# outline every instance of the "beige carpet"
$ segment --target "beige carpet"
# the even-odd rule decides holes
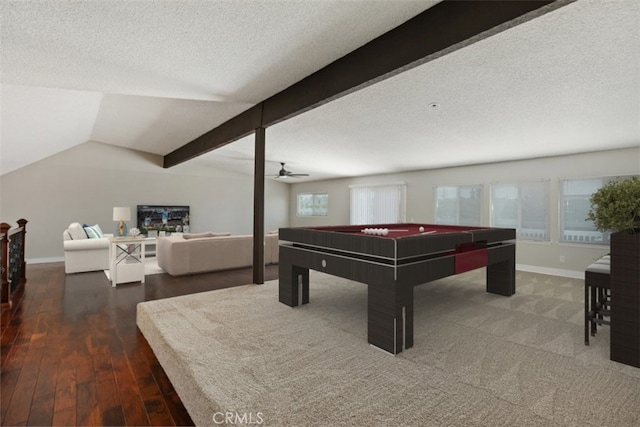
[[[311,303],[295,310],[277,302],[277,281],[143,303],[138,306],[137,322],[196,424],[215,426],[225,412],[231,414],[233,421],[273,426],[640,426],[640,370],[608,360],[609,327],[604,327],[588,348],[583,342],[583,281],[579,280],[517,272],[517,294],[509,298],[485,293],[483,269],[415,287],[415,325],[414,347],[395,357],[366,344],[366,285],[311,271]]]

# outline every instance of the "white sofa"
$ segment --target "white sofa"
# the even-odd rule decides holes
[[[63,243],[65,263],[65,274],[73,273],[105,270],[109,269],[109,238],[112,234],[104,234],[100,231],[98,236],[95,232],[97,226],[91,227],[91,239],[87,234],[84,227],[79,223],[72,223],[63,233]]]
[[[188,235],[163,237],[157,239],[156,254],[159,267],[168,273],[175,276],[246,267],[253,266],[253,235],[230,235],[230,233],[201,233]],[[265,235],[265,264],[278,264],[278,233]]]

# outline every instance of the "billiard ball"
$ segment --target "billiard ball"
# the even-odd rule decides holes
[[[424,232],[424,227],[422,226],[419,227],[419,232]]]
[[[389,231],[387,228],[384,228],[382,231],[382,235],[385,236],[387,236]]]

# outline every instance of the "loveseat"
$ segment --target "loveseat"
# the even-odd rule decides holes
[[[156,250],[156,255],[159,267],[171,275],[175,276],[246,267],[253,266],[253,235],[230,235],[230,233],[200,233],[198,234],[184,234],[180,236],[161,237],[157,239]],[[264,252],[265,264],[278,264],[278,246],[279,242],[277,233],[265,235],[265,248]]]
[[[84,226],[79,223],[72,223],[63,233],[63,244],[65,263],[65,274],[73,273],[105,270],[109,269],[109,238],[113,234],[103,234],[99,226]]]

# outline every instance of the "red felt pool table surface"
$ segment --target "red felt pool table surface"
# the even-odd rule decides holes
[[[486,227],[472,226],[437,225],[431,224],[409,223],[394,223],[390,224],[374,224],[362,225],[340,226],[308,227],[309,230],[323,231],[340,233],[361,234],[373,237],[395,239],[400,238],[434,234],[455,233],[487,229]],[[365,229],[372,229],[387,229],[389,233],[385,236],[364,233]],[[423,230],[420,230],[421,226]]]

